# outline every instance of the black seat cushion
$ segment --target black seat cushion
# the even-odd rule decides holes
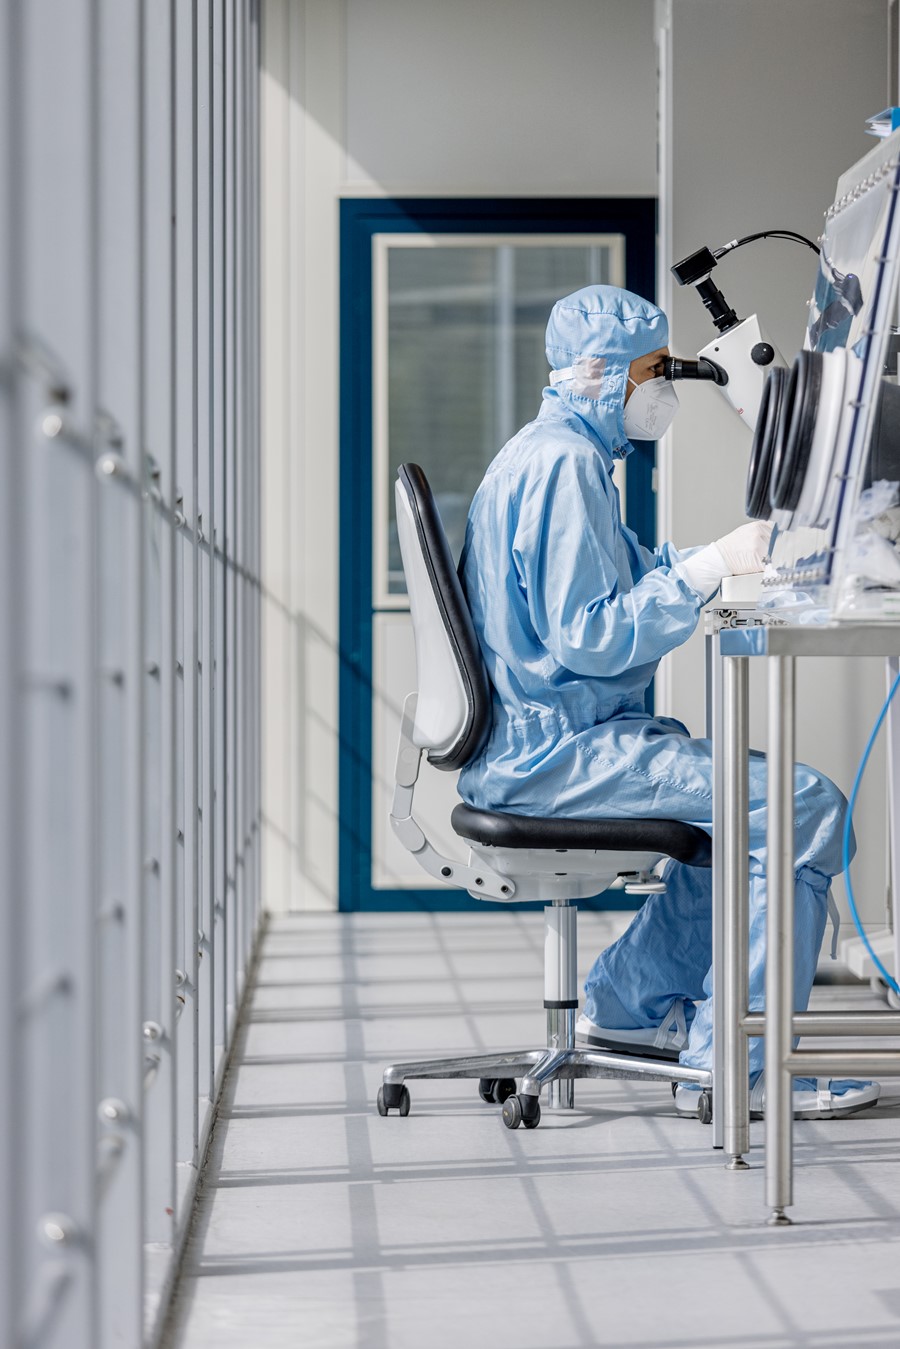
[[[565,849],[595,851],[643,851],[659,853],[691,866],[711,867],[711,839],[708,833],[696,826],[677,821],[662,819],[589,820],[585,819],[539,818],[494,811],[478,810],[460,802],[453,810],[450,820],[457,835],[486,845],[516,849]]]

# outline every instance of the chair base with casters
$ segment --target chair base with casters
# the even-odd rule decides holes
[[[458,770],[480,752],[490,733],[493,715],[491,690],[479,645],[430,486],[417,464],[400,465],[396,487],[396,520],[415,640],[418,691],[405,700],[396,763],[391,825],[398,839],[428,874],[483,900],[544,902],[544,1006],[547,1012],[547,1045],[519,1050],[395,1064],[386,1069],[377,1102],[379,1113],[409,1114],[410,1094],[405,1082],[416,1079],[478,1078],[481,1098],[502,1105],[506,1126],[534,1128],[539,1122],[541,1092],[551,1109],[573,1109],[575,1078],[594,1077],[695,1083],[705,1090],[700,1103],[701,1118],[710,1118],[711,1073],[657,1058],[575,1045],[575,1018],[578,1005],[575,901],[600,894],[621,877],[630,893],[645,894],[665,889],[653,869],[667,857],[695,866],[710,866],[712,842],[703,830],[681,822],[648,819],[596,820],[541,819],[456,805],[451,816],[452,828],[470,849],[466,864],[440,855],[413,814],[414,795],[423,756],[438,770]]]
[[[621,878],[630,893],[644,894],[665,889],[652,870],[668,857],[701,867],[710,865],[710,836],[694,826],[673,821],[645,819],[597,820],[541,819],[456,805],[451,817],[453,828],[470,849],[467,865],[439,857],[410,813],[422,751],[411,741],[415,718],[415,695],[410,695],[404,708],[392,818],[393,829],[426,871],[479,897],[497,902],[544,901],[544,1006],[548,1017],[546,1046],[396,1064],[386,1067],[377,1102],[379,1114],[408,1114],[411,1102],[407,1080],[477,1078],[481,1099],[501,1105],[503,1122],[510,1128],[535,1128],[540,1120],[542,1091],[548,1109],[573,1110],[575,1078],[604,1078],[695,1083],[702,1089],[700,1111],[702,1119],[711,1119],[711,1072],[682,1066],[676,1061],[575,1045],[575,1019],[578,1006],[577,969],[577,900],[597,895]]]

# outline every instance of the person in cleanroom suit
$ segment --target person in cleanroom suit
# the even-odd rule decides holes
[[[620,288],[592,285],[556,303],[549,318],[545,347],[552,374],[537,416],[507,443],[490,465],[471,505],[460,571],[493,690],[493,725],[484,749],[460,774],[459,792],[472,806],[536,816],[676,819],[711,830],[711,745],[674,720],[647,714],[644,695],[662,656],[687,640],[724,576],[762,570],[771,527],[754,521],[703,548],[680,550],[667,543],[652,552],[624,525],[612,474],[615,461],[632,451],[631,439],[655,439],[665,431],[677,409],[677,395],[662,375],[668,332],[666,316],[648,301]],[[650,895],[624,935],[598,957],[586,981],[584,1009],[576,1029],[578,1041],[679,1057],[698,1069],[711,1067],[711,872],[672,861],[665,870],[666,893]],[[830,900],[829,881],[841,868],[840,839],[846,801],[830,780],[800,764],[795,776],[795,986],[798,1009],[807,1007]],[[750,757],[750,1004],[762,1008],[764,989],[766,827],[765,759]],[[862,1108],[878,1099],[877,1083],[796,1081],[795,1112],[825,1117]],[[763,1109],[763,1040],[750,1040],[751,1109]],[[682,1085],[675,1095],[680,1113],[697,1114],[698,1091]]]

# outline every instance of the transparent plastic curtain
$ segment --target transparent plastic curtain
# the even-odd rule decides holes
[[[785,384],[780,428],[776,437],[772,492],[773,518],[781,531],[774,554],[777,573],[765,578],[773,607],[793,609],[801,621],[823,621],[829,616],[896,619],[900,612],[900,395],[897,385],[897,289],[900,222],[897,199],[900,176],[900,135],[893,135],[843,176],[825,220],[804,345]]]

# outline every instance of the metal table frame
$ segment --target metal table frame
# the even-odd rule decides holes
[[[766,1036],[765,1195],[771,1225],[790,1225],[784,1209],[793,1204],[792,1077],[900,1072],[900,1049],[876,1050],[792,1049],[793,1036],[900,1035],[900,1012],[793,1012],[795,681],[796,658],[810,656],[871,656],[887,658],[891,677],[900,669],[900,627],[853,624],[804,628],[764,623],[762,616],[745,613],[739,619],[743,626],[708,629],[709,727],[713,741],[713,785],[714,791],[713,964],[720,977],[715,1006],[714,1081],[718,1107],[714,1113],[714,1146],[725,1147],[729,1170],[747,1169],[743,1157],[749,1149],[748,1039],[752,1036]],[[766,1012],[750,1013],[749,1003],[749,820],[749,658],[764,657],[768,665],[768,847]],[[895,902],[900,893],[900,847],[891,849]],[[892,746],[900,744],[900,714],[889,719],[888,732]],[[900,755],[891,755],[892,771],[900,778]],[[891,800],[898,802],[897,782],[891,781]]]

